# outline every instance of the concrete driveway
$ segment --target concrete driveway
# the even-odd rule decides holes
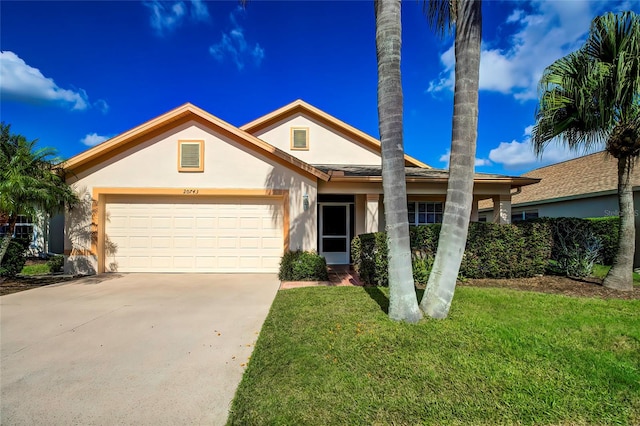
[[[276,275],[146,274],[130,274],[119,276],[99,276],[0,297],[1,406],[0,421],[2,425],[27,424],[69,425],[110,424],[180,425],[185,424],[224,424],[234,394],[279,284]]]

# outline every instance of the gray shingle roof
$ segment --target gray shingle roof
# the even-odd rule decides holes
[[[512,205],[527,204],[571,197],[586,196],[604,192],[617,190],[617,159],[607,156],[604,151],[592,154],[533,170],[521,176],[542,179],[538,184],[522,188],[522,193],[512,196]],[[631,173],[632,186],[640,186],[640,167],[636,166]],[[492,208],[491,200],[479,202],[479,209]]]

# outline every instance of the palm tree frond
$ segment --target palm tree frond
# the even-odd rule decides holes
[[[458,0],[424,0],[422,4],[424,13],[430,26],[438,35],[443,36],[451,33],[456,21],[457,9],[456,4]]]

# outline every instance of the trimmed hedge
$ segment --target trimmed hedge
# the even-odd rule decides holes
[[[612,264],[618,246],[619,218],[582,219],[572,218],[541,218],[509,225],[502,225],[491,223],[470,223],[466,247],[459,273],[462,278],[522,278],[545,274],[551,260],[557,262],[565,255],[560,249],[559,238],[573,234],[594,234],[602,245],[600,261],[605,264]],[[365,283],[380,286],[388,285],[386,232],[358,235],[352,242],[352,255],[355,269]],[[419,283],[426,283],[436,254],[441,224],[410,227],[410,239],[414,280]]]
[[[619,244],[619,240],[620,218],[616,216],[612,217],[593,218],[587,219],[589,221],[592,231],[600,240],[602,244],[601,259],[603,264],[608,265],[613,265]]]
[[[388,253],[386,233],[382,232],[377,233],[364,234],[353,238],[351,246],[352,250],[351,253],[356,271],[364,282],[372,285],[381,286],[388,286]]]
[[[298,251],[289,251],[284,254],[280,262],[279,277],[280,281],[328,281],[328,277],[327,266],[325,258],[314,252],[296,250]]]

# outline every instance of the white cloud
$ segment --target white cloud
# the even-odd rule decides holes
[[[509,16],[506,21],[508,23],[518,22],[524,14],[525,13],[523,10],[519,9],[515,9]]]
[[[188,19],[195,21],[208,21],[210,17],[208,9],[205,3],[201,0],[192,0],[188,2],[182,1],[162,2],[164,1],[153,0],[142,3],[151,11],[150,20],[150,25],[155,30],[157,35],[161,36],[165,34],[173,31],[179,27]]]
[[[201,0],[191,0],[191,16],[194,20],[199,21],[209,21],[210,17],[208,9],[205,3]]]
[[[50,78],[45,77],[39,69],[30,66],[13,52],[9,51],[1,51],[0,56],[0,95],[5,99],[10,99],[24,102],[43,103],[51,103],[69,106],[73,110],[85,110],[90,107],[86,92],[81,89],[76,90],[62,89]]]
[[[489,154],[489,159],[495,163],[502,164],[505,169],[510,170],[528,170],[568,160],[604,149],[604,144],[596,146],[589,150],[571,150],[563,144],[557,141],[553,141],[548,144],[540,157],[536,156],[530,138],[531,130],[533,126],[528,126],[525,130],[526,138],[522,141],[501,142],[498,147],[491,150]]]
[[[522,9],[516,9],[506,20],[507,28],[517,26],[517,31],[510,36],[507,48],[496,47],[485,40],[482,47],[480,70],[480,89],[512,95],[515,99],[523,101],[536,98],[538,82],[545,68],[559,58],[577,49],[584,41],[592,18],[607,5],[605,1],[580,2],[576,1],[544,1],[530,3],[533,10],[528,16]],[[440,60],[444,68],[438,78],[430,82],[427,91],[431,93],[453,89],[454,71],[454,55],[453,45],[442,54]]]
[[[257,42],[252,46],[247,42],[244,33],[244,29],[239,25],[238,20],[244,13],[244,9],[239,6],[229,14],[229,19],[232,25],[232,29],[228,33],[223,33],[220,41],[209,48],[209,52],[218,62],[222,62],[227,58],[234,62],[238,70],[242,70],[248,61],[252,61],[256,66],[260,65],[265,56],[265,51]]]
[[[90,146],[94,146],[107,140],[110,137],[99,135],[96,133],[90,133],[80,140],[84,145]]]
[[[530,125],[526,127],[525,127],[523,135],[527,136],[531,136],[534,125]]]
[[[493,165],[491,161],[489,159],[477,158],[476,156],[474,163],[475,166],[478,167],[489,166]],[[444,169],[449,167],[450,154],[450,150],[447,150],[447,152],[439,157],[439,161],[445,163]]]
[[[100,99],[94,103],[93,106],[97,109],[104,114],[106,114],[109,110],[110,108],[106,101]]]
[[[488,159],[476,158],[475,161],[475,167],[490,166],[494,164]]]

